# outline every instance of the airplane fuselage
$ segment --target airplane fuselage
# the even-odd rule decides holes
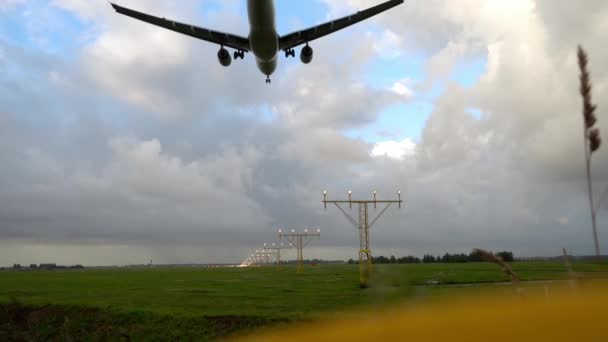
[[[276,30],[275,17],[275,8],[273,0],[247,0],[250,31],[249,37],[251,46],[251,50],[255,56],[257,65],[260,71],[269,77],[276,69],[278,61],[279,41],[279,36]]]

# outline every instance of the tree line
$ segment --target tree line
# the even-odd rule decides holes
[[[406,256],[398,258],[394,256],[387,257],[385,256],[380,256],[372,257],[372,263],[377,264],[405,264],[428,263],[456,263],[479,262],[487,261],[478,253],[472,252],[468,254],[462,253],[451,254],[446,252],[443,256],[435,256],[431,254],[426,254],[421,258],[413,256]],[[495,254],[500,257],[506,262],[514,262],[514,257],[513,252],[509,251],[502,251]],[[349,264],[353,264],[357,262],[351,258],[348,261]]]

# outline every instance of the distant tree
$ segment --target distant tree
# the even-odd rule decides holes
[[[481,253],[480,254],[478,250],[473,250],[469,255],[469,261],[472,262],[483,262],[484,260],[484,259]]]
[[[449,253],[446,253],[442,256],[444,257],[441,257],[440,261],[443,263],[449,263],[451,259]]]
[[[348,264],[354,264],[355,263],[353,259],[352,258],[348,260]]]
[[[423,259],[423,263],[435,263],[436,261],[435,257],[434,256],[429,254],[430,255],[424,255]]]
[[[397,261],[394,255],[391,255],[390,259],[390,263],[393,264],[397,263]]]
[[[406,256],[397,259],[397,263],[402,264],[420,263],[422,261],[418,258],[413,256]]]
[[[372,263],[379,264],[386,264],[390,263],[390,259],[384,256],[379,256],[375,257],[372,257]]]
[[[514,257],[512,252],[508,251],[502,251],[498,253],[495,254],[500,257],[506,262],[512,262],[514,261]]]

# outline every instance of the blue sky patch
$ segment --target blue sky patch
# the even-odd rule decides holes
[[[376,122],[365,127],[360,128],[347,131],[345,134],[351,138],[360,139],[372,143],[390,140],[400,141],[406,138],[410,138],[416,142],[420,141],[422,131],[425,126],[428,119],[434,108],[432,104],[424,101],[414,101],[414,102],[392,106],[384,111]]]
[[[464,87],[470,87],[477,83],[480,77],[486,72],[487,66],[487,60],[484,56],[484,58],[477,58],[472,60],[468,62],[462,63],[456,67],[452,77],[457,82]]]
[[[328,9],[322,2],[317,0],[309,1],[280,0],[275,3],[277,14],[277,32],[282,35],[295,31],[310,27],[325,21]]]
[[[483,118],[484,114],[479,108],[469,108],[465,109],[465,111],[474,118],[479,120]]]
[[[424,66],[425,60],[423,56],[419,55],[404,55],[395,59],[374,59],[369,63],[365,72],[366,80],[370,82],[371,86],[382,88],[391,87],[395,82],[403,79],[418,80],[424,78]]]
[[[0,20],[4,24],[0,25],[0,38],[28,50],[37,50],[69,60],[76,58],[78,50],[88,42],[85,38],[87,32],[91,31],[93,25],[86,24],[71,13],[42,0],[32,0],[16,6],[9,11],[0,16]]]

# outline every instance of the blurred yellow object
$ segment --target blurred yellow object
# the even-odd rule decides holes
[[[398,306],[387,310],[374,310],[363,313],[346,314],[335,320],[322,320],[297,324],[292,327],[269,329],[258,334],[242,337],[242,341],[366,341],[374,342],[385,341],[564,341],[608,341],[607,317],[608,307],[608,283],[601,283],[579,287],[538,285],[530,288],[506,286],[499,292],[482,294],[454,299],[443,298]]]

